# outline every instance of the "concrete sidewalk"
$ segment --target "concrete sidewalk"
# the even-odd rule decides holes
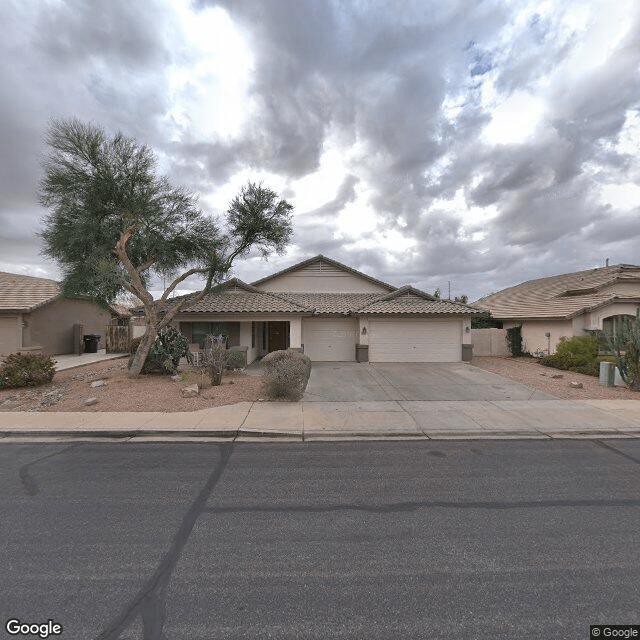
[[[372,401],[350,402],[247,402],[192,412],[161,413],[139,412],[0,412],[0,442],[12,442],[32,439],[47,440],[88,439],[149,440],[224,440],[243,441],[270,440],[313,441],[375,439],[471,439],[640,438],[640,400],[602,400],[574,401],[557,399],[528,401]]]
[[[106,353],[105,348],[94,353],[72,354],[55,355],[53,358],[56,363],[55,370],[60,371],[74,368],[108,360],[119,359],[129,357],[129,353]]]

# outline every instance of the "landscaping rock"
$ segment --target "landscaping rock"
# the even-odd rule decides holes
[[[572,381],[569,386],[572,388],[578,389],[582,389],[583,387],[583,383],[579,382]]]
[[[175,382],[181,382],[182,380],[182,376],[180,375],[181,374],[171,375],[170,379]]]
[[[199,389],[197,384],[193,384],[185,387],[181,389],[181,393],[182,397],[188,398],[193,397],[197,397],[199,394]]]
[[[98,381],[91,382],[90,386],[92,387],[90,388],[97,388],[102,387],[106,385],[106,382],[103,380],[96,380]]]
[[[564,377],[563,374],[555,374],[550,377],[553,379],[562,379]]]
[[[89,397],[91,398],[86,398],[83,402],[84,405],[87,406],[91,406],[96,404],[100,401],[98,399],[94,397]]]
[[[64,392],[60,390],[53,390],[46,393],[44,393],[39,403],[44,406],[51,406],[56,404],[64,398]]]

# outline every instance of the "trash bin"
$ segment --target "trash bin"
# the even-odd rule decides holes
[[[599,379],[600,384],[606,387],[610,387],[614,386],[615,364],[611,362],[600,362]]]
[[[85,353],[97,353],[99,341],[101,336],[97,334],[85,334],[83,337],[84,349]]]

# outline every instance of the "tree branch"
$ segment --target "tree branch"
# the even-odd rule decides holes
[[[156,260],[156,256],[151,256],[147,261],[140,266],[139,266],[137,270],[139,274],[143,273],[145,271],[155,264]]]
[[[177,285],[192,275],[199,273],[206,273],[209,269],[198,269],[194,268],[189,270],[174,280],[165,291],[160,299],[163,302],[167,300],[169,294],[174,290]]]
[[[153,298],[144,285],[137,270],[132,263],[126,251],[126,244],[133,234],[137,225],[132,225],[123,231],[120,237],[116,244],[115,248],[112,250],[121,262],[131,278],[130,286],[135,289],[134,294],[141,299],[145,307],[153,305]]]

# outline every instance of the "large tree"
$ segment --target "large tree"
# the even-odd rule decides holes
[[[222,223],[198,210],[196,196],[187,190],[171,186],[165,177],[158,175],[156,158],[151,149],[120,133],[110,136],[100,127],[72,119],[51,121],[46,139],[50,151],[43,163],[44,175],[40,185],[39,202],[49,210],[43,221],[43,254],[56,260],[63,271],[62,294],[71,297],[84,296],[104,305],[111,303],[124,289],[141,300],[145,310],[146,330],[130,369],[130,375],[138,376],[159,331],[168,325],[183,307],[201,299],[228,274],[234,260],[256,248],[263,256],[284,251],[292,232],[291,219],[292,205],[268,188],[249,182],[232,201]],[[181,282],[198,273],[205,278],[205,286],[193,296],[176,298],[169,297]],[[148,285],[159,278],[169,282],[160,299],[154,300]]]

